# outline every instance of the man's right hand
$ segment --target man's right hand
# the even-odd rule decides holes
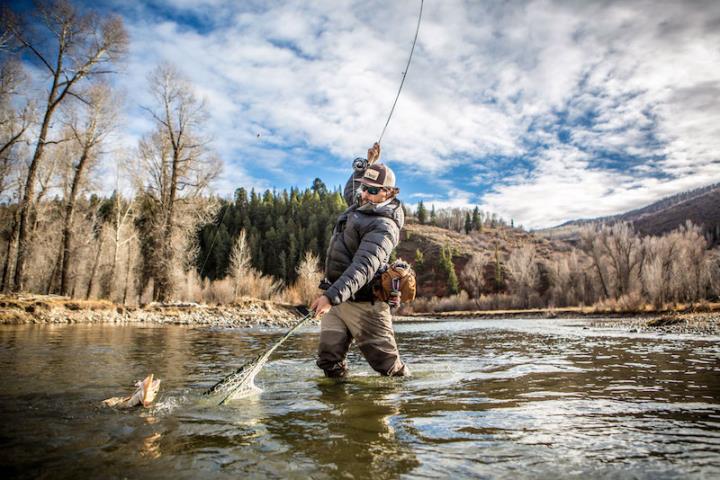
[[[367,152],[368,156],[367,155],[368,164],[371,165],[378,161],[380,157],[381,149],[380,144],[376,142]]]
[[[327,296],[321,295],[315,299],[310,306],[310,308],[314,313],[314,318],[320,318],[331,309],[332,305],[329,300]]]

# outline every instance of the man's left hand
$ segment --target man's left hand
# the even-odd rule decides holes
[[[368,149],[367,155],[368,164],[371,165],[375,163],[379,160],[381,152],[381,148],[379,143],[376,142],[370,149]]]
[[[319,295],[311,304],[310,309],[314,311],[314,318],[318,318],[323,316],[325,314],[333,307],[329,300],[327,296],[323,295]]]

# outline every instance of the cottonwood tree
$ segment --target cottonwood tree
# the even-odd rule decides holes
[[[598,232],[598,238],[606,255],[609,259],[609,264],[614,275],[614,282],[618,297],[629,294],[633,285],[633,281],[638,278],[643,261],[644,252],[641,241],[631,226],[624,222],[608,226],[602,226]]]
[[[539,274],[537,263],[537,256],[535,248],[532,244],[526,244],[521,247],[513,250],[510,254],[505,265],[511,280],[510,285],[513,292],[521,298],[524,307],[528,307],[530,294],[535,288],[538,282]]]
[[[111,73],[111,66],[123,56],[127,47],[127,35],[120,17],[114,16],[103,18],[91,13],[80,13],[69,1],[59,0],[48,3],[39,3],[31,17],[21,17],[10,11],[5,11],[3,17],[6,30],[36,61],[49,77],[48,93],[45,102],[39,106],[41,119],[34,151],[30,161],[20,206],[18,241],[18,248],[13,289],[18,291],[23,289],[25,263],[29,253],[30,241],[30,214],[34,205],[37,174],[45,153],[46,146],[59,141],[49,139],[52,120],[59,106],[69,98],[78,96],[82,82],[96,76]]]
[[[597,235],[597,231],[598,227],[594,225],[588,225],[581,228],[579,233],[580,239],[579,245],[581,249],[591,260],[596,277],[600,285],[603,298],[610,298],[609,275],[606,260],[603,251],[602,244]]]
[[[474,253],[463,269],[460,276],[460,280],[464,288],[469,294],[471,298],[478,298],[487,287],[487,282],[485,274],[489,261],[482,253]]]
[[[173,269],[179,261],[176,253],[185,254],[196,246],[186,246],[178,253],[178,247],[195,238],[195,228],[205,220],[202,209],[181,209],[203,192],[220,172],[221,162],[209,148],[209,140],[202,135],[202,127],[207,118],[204,103],[195,96],[192,85],[171,65],[164,64],[157,67],[149,77],[154,106],[146,108],[155,123],[155,130],[140,141],[139,151],[144,181],[143,188],[147,210],[152,212],[152,217],[145,217],[144,233],[146,237],[141,243],[152,248],[146,250],[145,266],[146,280],[153,279],[153,298],[159,301],[167,301],[173,293]],[[204,209],[205,218],[210,210]]]
[[[22,195],[22,182],[18,181],[23,173],[23,167],[21,159],[25,152],[26,145],[24,141],[28,135],[28,130],[32,124],[35,114],[33,103],[26,98],[22,99],[22,86],[26,76],[20,62],[15,58],[9,56],[0,62],[0,200],[9,199],[13,205]],[[3,229],[3,235],[7,240],[3,262],[2,275],[0,279],[0,290],[5,291],[9,284],[9,278],[13,265],[11,261],[17,242],[18,231],[19,211],[16,206],[8,207],[7,216],[2,220],[8,230]]]
[[[576,305],[589,300],[591,304],[595,299],[589,298],[584,265],[577,250],[571,250],[570,254],[556,255],[550,259],[543,262],[544,268],[547,275],[549,284],[548,295],[548,299],[550,304],[557,307]]]
[[[117,114],[115,107],[116,103],[107,85],[100,83],[91,86],[87,91],[82,93],[84,100],[79,108],[69,112],[68,129],[72,135],[72,141],[76,143],[78,155],[72,164],[70,187],[65,203],[63,220],[60,279],[60,293],[68,296],[70,288],[69,272],[72,259],[73,227],[73,221],[78,195],[85,184],[90,171],[97,163],[101,144],[110,132]]]
[[[702,232],[701,228],[688,221],[674,232],[677,236],[678,247],[676,268],[674,274],[676,281],[679,297],[684,300],[692,302],[705,298],[707,287],[710,282],[710,272],[708,268],[707,241]]]
[[[121,285],[116,280],[120,263],[121,248],[127,244],[126,262],[131,263],[131,247],[130,242],[133,242],[137,236],[132,225],[135,213],[133,202],[122,197],[117,187],[111,198],[113,207],[111,223],[112,232],[113,248],[112,262],[110,268],[106,281],[103,285],[103,296],[115,299],[120,297],[119,293],[113,295],[113,287]],[[129,279],[125,279],[126,284]]]
[[[673,295],[672,288],[674,284],[673,279],[674,268],[677,258],[678,239],[676,233],[671,233],[662,237],[649,236],[644,239],[645,257],[645,264],[643,268],[641,277],[645,294],[650,302],[658,309],[671,299]]]
[[[6,193],[12,176],[16,171],[19,160],[17,148],[27,133],[34,119],[35,112],[33,103],[27,99],[23,101],[19,100],[21,87],[26,80],[26,76],[19,61],[13,58],[7,58],[0,63],[0,199]]]

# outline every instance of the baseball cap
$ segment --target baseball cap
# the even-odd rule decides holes
[[[367,167],[360,181],[363,184],[382,187],[395,187],[395,173],[387,166],[380,163],[376,163]]]

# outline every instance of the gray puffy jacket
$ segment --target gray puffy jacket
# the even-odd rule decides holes
[[[399,241],[400,231],[404,224],[404,211],[399,200],[395,199],[379,204],[367,204],[359,207],[355,200],[355,189],[364,172],[355,172],[348,181],[344,192],[346,201],[351,206],[339,216],[327,252],[325,271],[327,281],[331,283],[325,294],[334,306],[353,298],[364,287],[368,285],[380,267],[386,263]]]

